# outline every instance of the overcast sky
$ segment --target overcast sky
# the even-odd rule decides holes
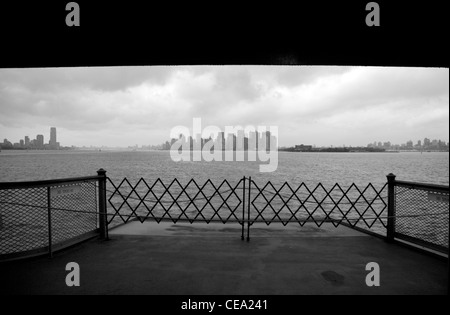
[[[279,126],[279,145],[314,144],[318,146],[363,145],[375,141],[403,143],[411,139],[415,142],[425,137],[448,141],[449,127],[449,70],[432,68],[341,67],[272,66],[159,66],[155,67],[115,67],[20,69],[0,69],[0,138],[16,142],[28,135],[32,139],[42,133],[47,144],[51,126],[57,127],[58,141],[65,146],[99,145],[116,146],[159,144],[169,139],[171,128],[181,124],[191,128],[193,117],[201,117],[203,126],[214,125],[224,130],[225,126],[250,125]]]

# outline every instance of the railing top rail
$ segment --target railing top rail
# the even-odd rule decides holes
[[[424,183],[412,182],[395,180],[395,186],[407,187],[420,189],[431,190],[436,191],[449,192],[450,188],[449,186],[443,185],[432,184]]]
[[[102,176],[95,175],[93,176],[80,177],[72,178],[56,179],[48,180],[32,181],[10,182],[0,182],[0,190],[9,189],[30,188],[45,187],[69,183],[87,181],[93,181],[105,178]]]

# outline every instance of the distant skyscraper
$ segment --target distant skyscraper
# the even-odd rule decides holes
[[[244,140],[245,136],[244,131],[243,129],[239,129],[237,132],[236,143],[236,150],[240,151],[244,150]]]
[[[223,151],[224,149],[225,151],[225,136],[224,132],[219,132],[217,137],[217,141],[218,147],[216,148]]]
[[[249,150],[257,150],[258,133],[256,132],[250,131],[252,132],[249,132],[248,149]]]
[[[270,131],[266,131],[265,134],[266,148],[266,152],[269,152],[271,148],[271,144],[270,139],[271,141],[271,135]]]
[[[36,138],[36,144],[38,148],[43,148],[44,146],[44,136],[42,135],[37,135]]]
[[[50,130],[50,139],[49,143],[51,147],[56,148],[57,138],[56,129],[55,127],[51,127]]]
[[[194,150],[194,138],[193,140],[192,136],[189,136],[187,141],[189,145],[189,150],[192,151]]]
[[[228,151],[229,150],[233,150],[233,144],[234,146],[233,141],[234,141],[233,136],[232,134],[227,134],[225,149]]]
[[[197,134],[195,135],[194,146],[194,150],[201,150],[202,148],[202,141],[201,134]]]
[[[258,136],[257,143],[258,150],[264,151],[265,149],[266,151],[266,143],[267,145],[266,138],[266,133],[264,132],[260,132],[256,135]]]
[[[28,136],[25,136],[25,145],[27,148],[30,144],[30,140]]]

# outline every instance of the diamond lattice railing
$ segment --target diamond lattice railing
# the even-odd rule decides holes
[[[108,178],[109,183],[114,187],[109,196],[108,201],[113,210],[107,224],[126,223],[133,219],[138,219],[141,223],[148,219],[152,219],[159,223],[163,220],[168,220],[175,223],[181,220],[191,222],[200,221],[208,223],[215,221],[225,223],[229,221],[243,222],[238,217],[237,211],[241,208],[242,200],[239,195],[244,179],[239,180],[236,184],[232,184],[227,180],[223,180],[217,187],[210,179],[201,185],[192,179],[184,185],[177,179],[173,179],[169,184],[165,184],[159,177],[151,186],[142,178],[133,186],[126,177],[116,186],[112,180]]]
[[[371,183],[361,191],[354,183],[344,190],[338,183],[328,190],[319,182],[311,191],[304,182],[295,189],[285,181],[278,189],[269,181],[262,188],[252,179],[250,188],[255,191],[250,201],[252,210],[251,223],[261,221],[268,225],[274,222],[280,222],[285,225],[291,222],[296,222],[302,226],[307,222],[313,222],[319,227],[326,222],[330,222],[336,227],[343,222],[353,227],[358,226],[371,229],[376,223],[383,228],[387,227],[385,221],[382,217],[387,208],[386,197],[385,185],[378,191]]]
[[[177,179],[173,179],[170,183],[166,184],[159,178],[151,185],[141,177],[134,186],[128,179],[124,178],[117,187],[112,180],[108,179],[114,189],[110,193],[108,200],[113,210],[109,220],[110,224],[119,221],[126,223],[135,218],[141,222],[150,219],[160,222],[165,219],[175,223],[181,220],[192,223],[199,221],[208,223],[215,221],[225,223],[231,221],[242,223],[247,220],[251,225],[255,222],[263,222],[268,225],[274,222],[279,222],[285,225],[292,222],[296,222],[302,226],[307,222],[313,222],[319,227],[326,222],[330,222],[336,227],[340,224],[344,223],[348,225],[371,229],[376,226],[383,232],[386,226],[386,221],[383,217],[387,209],[386,196],[386,183],[379,191],[370,183],[362,190],[353,184],[345,188],[336,183],[330,190],[320,183],[310,189],[304,182],[294,189],[287,181],[277,188],[272,182],[268,181],[263,186],[259,186],[255,181],[250,180],[250,191],[244,190],[246,177],[232,185],[228,180],[224,180],[217,186],[209,179],[201,185],[192,178],[184,185]],[[250,203],[243,207],[244,200]],[[250,213],[244,215],[248,209]]]

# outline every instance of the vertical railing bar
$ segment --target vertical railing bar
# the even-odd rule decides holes
[[[252,180],[250,176],[249,179],[248,196],[247,213],[247,242],[249,242],[250,238],[250,207],[251,201],[250,203],[251,193],[251,184]]]
[[[49,253],[49,257],[52,258],[53,257],[52,242],[52,226],[51,219],[52,221],[51,212],[51,190],[50,186],[47,186],[47,197],[48,217],[48,231]]]
[[[98,176],[100,177],[98,181],[99,185],[98,191],[99,197],[99,221],[100,237],[103,239],[108,239],[108,231],[106,211],[106,171],[102,168],[97,171]]]
[[[106,240],[109,240],[109,228],[107,212],[107,190],[106,185],[107,181],[106,180],[106,176],[105,176],[103,193],[104,207],[104,221],[106,233]]]
[[[387,228],[387,232],[386,239],[389,243],[394,241],[395,227],[395,180],[396,176],[391,173],[387,175],[388,187],[388,211]]]
[[[243,180],[243,199],[242,216],[242,229],[241,240],[244,240],[244,236],[245,214],[245,192],[246,184],[245,186],[246,181],[246,177],[244,175]]]
[[[97,196],[98,192],[98,188],[97,181],[95,181],[94,184],[94,191],[95,189],[94,198],[95,207],[95,211],[97,214],[99,209],[98,204],[98,198]],[[95,227],[97,227],[99,223],[98,221],[98,217],[99,216],[95,215]]]
[[[107,190],[106,186],[107,182],[106,179],[106,175],[105,175],[103,191],[104,213],[104,221],[106,233],[106,240],[109,240],[109,229],[108,224],[107,207]]]

